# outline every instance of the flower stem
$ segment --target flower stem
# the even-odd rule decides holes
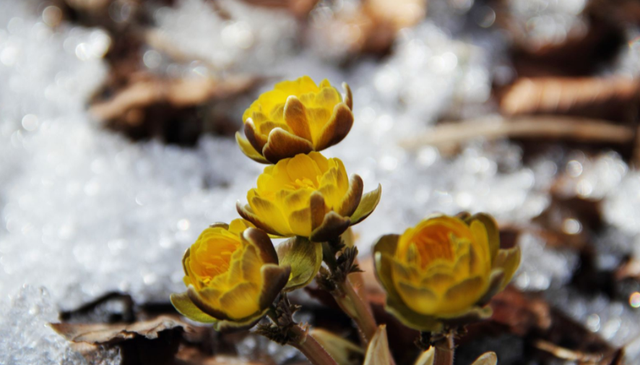
[[[336,361],[332,358],[326,350],[318,343],[314,337],[298,325],[291,327],[291,331],[296,335],[297,341],[288,343],[292,346],[295,347],[303,353],[312,364],[317,365],[337,365]]]
[[[438,341],[434,344],[435,352],[434,365],[453,365],[455,346],[455,342],[454,337],[455,333],[452,329],[446,333],[442,339]]]
[[[302,326],[293,321],[292,315],[295,310],[292,306],[284,294],[277,305],[272,305],[267,314],[273,323],[269,326],[263,326],[256,332],[275,342],[283,345],[287,344],[296,348],[302,352],[313,365],[338,365],[332,357],[312,335],[308,333],[306,326]]]
[[[341,237],[339,236],[334,239],[327,242],[323,242],[323,260],[329,268],[331,272],[331,279],[332,285],[326,288],[333,296],[340,308],[355,322],[359,329],[364,349],[365,349],[377,330],[377,326],[369,304],[357,293],[348,277],[350,273],[359,271],[355,262],[357,255],[357,248],[344,248]],[[335,257],[340,251],[342,256]]]
[[[350,280],[347,278],[346,280],[337,284],[337,290],[332,293],[336,301],[344,312],[355,321],[359,329],[365,346],[369,343],[376,331],[377,326],[369,305],[360,297],[353,287]]]

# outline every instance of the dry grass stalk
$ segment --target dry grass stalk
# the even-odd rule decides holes
[[[541,138],[566,139],[596,143],[613,143],[622,144],[632,142],[635,132],[631,127],[615,125],[605,121],[582,118],[555,116],[539,116],[537,117],[523,117],[505,120],[501,118],[486,118],[474,120],[469,120],[458,123],[444,123],[439,125],[427,132],[412,138],[402,141],[401,145],[409,149],[415,149],[428,145],[445,148],[458,145],[480,137],[490,140],[502,138]]]
[[[582,364],[600,364],[604,357],[602,354],[589,354],[564,348],[543,340],[537,340],[534,344],[535,347],[550,354],[559,359],[569,361],[576,361]]]
[[[253,86],[257,81],[255,77],[245,76],[238,76],[220,80],[211,78],[191,79],[146,79],[133,81],[130,85],[122,89],[112,99],[94,104],[90,109],[90,113],[101,120],[110,120],[126,114],[127,112],[157,103],[167,103],[177,108],[192,106],[214,99],[222,98],[244,92]]]

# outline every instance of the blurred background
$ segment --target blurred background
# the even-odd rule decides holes
[[[345,80],[353,89],[355,124],[347,138],[325,154],[342,158],[349,172],[363,176],[366,191],[383,184],[382,203],[371,217],[355,228],[363,264],[370,272],[370,246],[380,234],[399,233],[433,212],[486,211],[499,219],[504,240],[516,240],[523,248],[523,262],[511,288],[493,300],[494,317],[481,327],[471,328],[458,353],[458,364],[467,364],[482,351],[496,350],[501,364],[621,364],[624,350],[628,364],[640,364],[640,191],[638,126],[640,55],[640,2],[631,0],[99,0],[0,0],[0,319],[0,364],[122,364],[123,347],[98,347],[89,358],[45,325],[62,319],[101,322],[132,321],[133,312],[169,311],[168,294],[183,291],[181,254],[210,223],[235,219],[235,201],[243,200],[263,168],[242,155],[232,135],[242,127],[241,114],[258,95],[279,81],[309,75],[318,83],[326,77],[336,87]],[[252,337],[230,340],[241,364],[301,363],[299,353]],[[390,337],[398,356],[401,341],[412,343],[390,325]],[[374,286],[369,292],[380,316],[382,301]],[[323,313],[310,311],[303,318],[313,324]],[[211,350],[211,364],[225,363]],[[189,360],[181,349],[182,363],[205,363]]]

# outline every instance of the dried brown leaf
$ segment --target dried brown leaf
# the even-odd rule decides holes
[[[157,339],[160,332],[177,328],[180,328],[188,333],[196,331],[194,327],[175,316],[163,315],[150,320],[137,322],[130,324],[123,323],[117,324],[106,324],[102,323],[88,324],[64,323],[54,323],[50,324],[53,329],[68,340],[77,343],[79,342],[93,344],[113,344],[138,337],[143,337],[149,339]]]
[[[546,301],[533,295],[526,295],[520,291],[510,286],[508,286],[505,290],[495,296],[492,300],[490,304],[493,310],[492,320],[509,328],[510,332],[522,336],[534,330],[546,330],[550,328],[552,323],[551,312],[549,305]]]
[[[509,116],[539,114],[566,114],[577,115],[604,116],[608,113],[607,109],[619,106],[636,106],[640,90],[638,80],[622,77],[592,78],[576,78],[542,77],[540,78],[520,78],[503,93],[500,102],[500,108],[502,113]],[[614,112],[619,113],[618,107]]]

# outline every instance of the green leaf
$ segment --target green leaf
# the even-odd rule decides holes
[[[374,211],[378,204],[380,200],[381,196],[381,184],[376,189],[363,195],[357,208],[351,216],[351,224],[354,225],[360,222],[366,218]]]
[[[339,365],[359,365],[363,363],[364,351],[359,346],[348,340],[331,332],[321,329],[316,328],[311,330],[309,334],[322,346],[337,363]]]
[[[289,280],[283,291],[292,291],[303,287],[309,284],[313,279],[317,273],[322,263],[322,244],[319,242],[313,242],[303,237],[294,237],[278,245],[277,252],[280,266],[291,266],[291,272]]]
[[[389,347],[386,329],[386,325],[380,325],[376,331],[368,346],[365,358],[363,365],[390,365],[394,363],[392,359]]]
[[[205,313],[197,307],[195,305],[191,300],[186,293],[181,293],[179,294],[172,294],[170,297],[171,302],[178,312],[184,316],[194,321],[204,323],[214,323],[218,321],[216,318],[212,317]]]

